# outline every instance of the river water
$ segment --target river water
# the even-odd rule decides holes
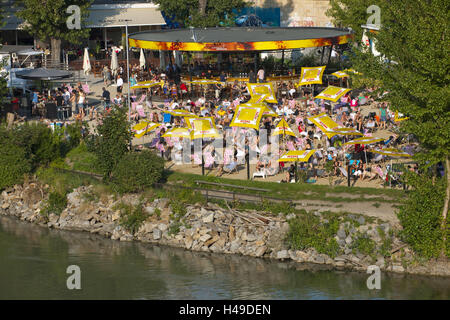
[[[398,275],[381,273],[381,290],[369,290],[366,285],[368,274],[363,273],[336,271],[284,262],[231,255],[191,252],[181,249],[138,243],[127,243],[110,240],[90,233],[52,230],[27,223],[8,217],[0,217],[0,299],[408,299],[450,299],[450,278]],[[81,290],[68,290],[66,284],[68,276],[66,270],[69,265],[78,265],[81,271]]]

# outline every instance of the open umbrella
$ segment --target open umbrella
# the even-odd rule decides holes
[[[384,139],[383,138],[369,137],[361,137],[344,143],[344,145],[361,144],[367,145],[370,144],[384,141]]]
[[[87,75],[88,75],[91,70],[91,65],[89,57],[88,48],[85,48],[84,52],[83,63],[83,70],[86,76]]]
[[[130,87],[130,89],[143,89],[150,88],[154,86],[160,85],[162,88],[164,84],[163,81],[157,81],[159,82],[151,81],[145,81],[143,82],[139,82],[136,84]]]
[[[317,95],[314,99],[322,99],[329,100],[333,102],[335,102],[345,94],[351,90],[352,89],[338,87],[334,86],[329,86]]]
[[[171,111],[166,111],[166,113],[171,114],[173,116],[190,117],[197,117],[197,115],[186,110],[182,109],[175,109]]]
[[[140,58],[139,60],[140,64],[140,68],[143,69],[145,68],[146,62],[144,53],[142,48],[141,47],[140,54]]]
[[[135,133],[135,137],[138,138],[139,138],[145,135],[146,133],[151,131],[160,126],[161,126],[161,124],[152,122],[142,121],[134,126],[132,129]]]
[[[288,151],[281,156],[278,160],[278,162],[307,162],[309,159],[316,151],[315,149],[311,150],[294,150]]]
[[[278,162],[295,162],[295,172],[297,172],[297,162],[307,162],[310,158],[316,151],[315,149],[311,150],[294,150],[288,151],[281,156],[278,160]],[[295,177],[295,180],[297,180],[297,177]]]
[[[290,135],[296,137],[295,133],[292,130],[284,119],[282,119],[277,125],[274,131],[273,130],[272,136],[280,135],[287,136],[285,135]]]
[[[191,130],[183,127],[184,128],[173,128],[167,131],[162,137],[185,138],[190,139],[194,138]]]
[[[403,151],[393,148],[387,148],[385,149],[374,149],[369,151],[371,152],[392,157],[411,157],[411,155]]]

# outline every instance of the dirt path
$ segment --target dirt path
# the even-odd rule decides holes
[[[297,200],[293,202],[296,206],[296,209],[304,209],[307,211],[315,211],[324,212],[328,211],[333,212],[346,212],[356,214],[361,214],[370,217],[376,218],[390,223],[398,227],[399,223],[396,213],[397,209],[392,206],[395,204],[383,202],[359,201],[335,202],[320,200],[313,200],[305,199],[303,200]],[[238,200],[252,202],[259,202],[263,200],[262,196],[242,194],[219,190],[199,190],[197,191],[209,198],[213,198],[231,201]],[[270,199],[270,201],[281,202],[281,200],[274,200]]]

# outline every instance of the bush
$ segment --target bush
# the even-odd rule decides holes
[[[15,184],[19,184],[23,183],[24,175],[31,172],[31,162],[27,155],[26,150],[22,147],[9,143],[0,143],[0,190],[11,186]]]
[[[146,188],[150,187],[161,178],[164,167],[164,160],[150,151],[141,151],[143,152],[130,153],[123,156],[114,169],[112,174],[113,178],[113,187],[118,193],[133,192],[137,192],[142,191]]]
[[[110,179],[112,172],[124,155],[128,153],[132,135],[127,117],[127,108],[124,106],[120,107],[113,107],[110,113],[96,129],[98,134],[89,135],[86,140],[88,151],[93,152],[97,157],[98,167],[103,174],[105,179]]]
[[[44,208],[42,209],[41,214],[48,216],[48,215],[52,213],[58,215],[60,215],[67,205],[67,199],[66,194],[64,194],[57,192],[51,192],[48,199],[45,204]]]
[[[330,219],[329,223],[321,223],[319,218],[308,214],[302,214],[296,218],[289,220],[289,230],[286,239],[292,249],[303,250],[310,248],[315,248],[317,252],[326,254],[333,258],[339,253],[339,246],[337,242],[334,238],[339,228],[339,220],[336,218]]]
[[[132,234],[138,231],[142,224],[147,219],[148,215],[143,209],[142,205],[140,204],[134,208],[132,206],[121,203],[118,207],[119,211],[120,209],[121,217],[119,223],[123,227]]]
[[[401,238],[412,247],[414,251],[426,258],[438,257],[443,247],[443,233],[441,227],[443,206],[444,204],[446,183],[444,179],[438,177],[434,185],[430,177],[423,175],[419,175],[406,171],[404,175],[406,176],[408,185],[412,186],[412,190],[409,192],[409,196],[405,203],[401,205],[398,213],[398,217],[403,228],[400,233]]]

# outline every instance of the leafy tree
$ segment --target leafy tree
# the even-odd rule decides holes
[[[410,117],[408,121],[403,121],[401,127],[402,131],[413,134],[420,140],[422,151],[415,156],[424,169],[442,161],[446,168],[446,177],[444,182],[446,186],[445,196],[441,198],[442,208],[440,224],[445,243],[446,234],[445,230],[450,197],[450,161],[449,157],[450,143],[450,115],[449,100],[450,94],[449,83],[450,77],[449,42],[450,2],[439,0],[402,1],[398,0],[376,0],[369,3],[380,6],[381,12],[381,28],[379,32],[367,34],[376,42],[376,48],[381,54],[378,58],[362,48],[359,35],[355,40],[355,46],[350,55],[354,68],[368,78],[380,83],[380,91],[388,92],[382,99],[390,102],[393,109]],[[333,0],[329,13],[334,17],[335,23],[351,26],[357,33],[361,34],[361,28],[357,25],[365,23],[364,14],[368,17],[365,6],[366,1],[356,0]],[[418,184],[415,188],[421,188],[423,184]],[[337,8],[342,5],[343,11]]]
[[[123,106],[121,107],[113,107],[108,116],[104,119],[102,124],[98,125],[96,129],[98,133],[89,135],[87,139],[88,150],[96,155],[98,159],[98,164],[99,168],[103,173],[105,179],[109,179],[113,170],[119,162],[122,157],[129,151],[129,147],[132,137],[132,133],[130,129],[130,125],[127,118],[127,108]]]
[[[232,11],[234,9],[238,10],[245,7],[247,5],[246,0],[229,0],[225,1],[221,0],[154,0],[155,3],[159,4],[159,8],[170,16],[174,16],[177,21],[184,24],[185,26],[200,27],[213,27],[218,26],[222,23],[227,26],[234,25],[234,15]]]
[[[164,168],[164,160],[151,151],[144,151],[140,152],[134,152],[124,155],[120,160],[112,172],[115,190],[121,193],[130,192],[137,192],[142,191],[146,188],[150,187],[161,179]]]
[[[18,0],[17,6],[20,8],[16,15],[26,21],[24,30],[43,41],[50,40],[51,46],[51,55],[53,61],[60,61],[61,44],[61,40],[65,40],[71,43],[77,44],[81,43],[80,39],[88,37],[90,29],[82,28],[89,14],[88,10],[93,0]],[[72,5],[77,5],[81,11],[81,29],[69,29],[67,25],[67,21],[70,15],[66,12],[68,7]]]

